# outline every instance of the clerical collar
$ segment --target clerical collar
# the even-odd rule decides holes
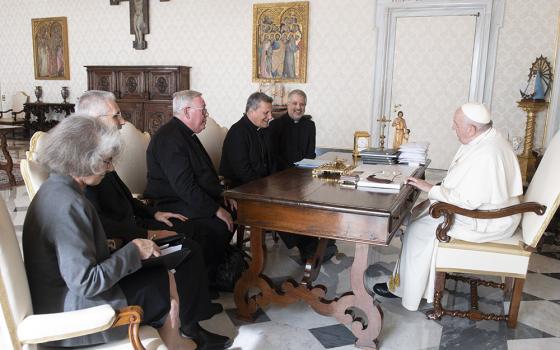
[[[253,130],[257,131],[257,132],[262,129],[253,124],[249,118],[248,117],[246,113],[244,113],[242,118],[243,122],[247,125]]]
[[[491,131],[496,130],[492,127],[490,128],[478,136],[466,145],[470,146],[475,145],[479,143],[489,135]]]

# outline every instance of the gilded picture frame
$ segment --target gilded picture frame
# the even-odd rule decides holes
[[[33,52],[35,80],[70,80],[70,74],[69,55],[68,44],[67,17],[52,17],[50,18],[31,19],[32,25]]]
[[[260,4],[253,4],[253,36],[252,55],[253,59],[252,72],[253,82],[289,82],[306,83],[309,12],[309,1],[296,2]]]

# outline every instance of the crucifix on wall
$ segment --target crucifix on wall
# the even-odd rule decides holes
[[[129,1],[130,15],[130,34],[135,35],[135,39],[133,42],[133,48],[139,50],[143,50],[147,48],[147,43],[144,36],[149,33],[149,4],[148,0],[110,0],[110,5],[119,5],[123,1]],[[160,2],[166,2],[170,0],[160,0]]]

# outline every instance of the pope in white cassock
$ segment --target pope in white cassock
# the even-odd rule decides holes
[[[461,144],[441,185],[433,185],[421,179],[409,178],[408,183],[417,188],[428,193],[429,200],[449,203],[467,209],[491,210],[505,207],[519,203],[522,192],[522,183],[518,160],[509,142],[493,128],[489,112],[482,104],[468,103],[460,107],[454,114],[453,127]],[[428,215],[427,208],[411,221],[404,234],[400,263],[396,266],[394,274],[400,273],[400,284],[390,293],[386,283],[375,284],[374,290],[377,294],[387,297],[401,297],[403,306],[407,309],[413,311],[417,310],[422,298],[426,298],[428,303],[433,303],[435,280],[435,259],[437,255],[437,246],[436,229],[443,218],[435,219]],[[503,239],[512,236],[521,219],[521,215],[495,219],[475,219],[457,215],[454,224],[448,235],[457,239],[474,242],[485,242]]]

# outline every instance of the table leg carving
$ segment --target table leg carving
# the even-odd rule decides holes
[[[383,314],[381,308],[366,289],[364,283],[364,273],[368,265],[368,244],[357,244],[355,256],[351,271],[351,279],[352,291],[331,300],[325,299],[327,290],[325,286],[321,285],[312,286],[310,281],[299,283],[291,279],[283,282],[280,289],[276,289],[270,279],[262,273],[264,265],[262,242],[263,238],[263,230],[256,228],[252,228],[251,235],[251,251],[253,259],[249,268],[242,276],[236,285],[234,297],[239,318],[248,321],[253,321],[252,315],[257,311],[258,307],[263,307],[271,303],[286,305],[302,300],[312,307],[317,312],[326,316],[333,316],[340,322],[344,324],[351,324],[352,331],[357,338],[356,346],[365,349],[377,349],[377,339],[382,327]],[[259,293],[249,296],[249,289],[258,289]]]
[[[16,181],[12,171],[13,169],[13,161],[11,157],[7,148],[7,140],[5,134],[2,132],[0,132],[0,147],[6,161],[6,163],[4,164],[0,164],[0,170],[2,170],[6,171],[9,180],[9,184],[12,186],[16,186]]]

